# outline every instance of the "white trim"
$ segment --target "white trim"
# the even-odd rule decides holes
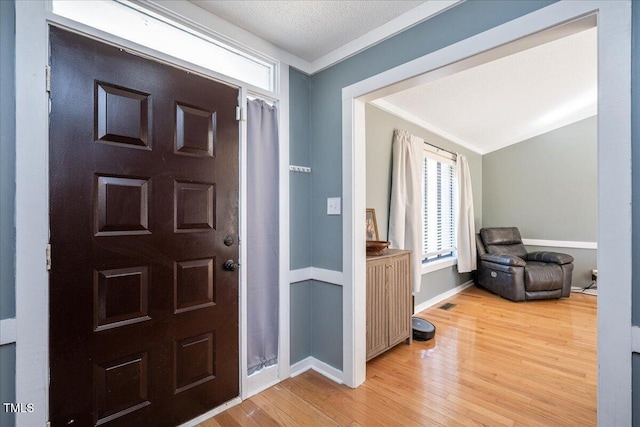
[[[597,318],[598,324],[598,426],[627,426],[632,424],[632,395],[631,336],[627,331],[632,322],[632,207],[631,186],[631,2],[604,2],[599,2],[598,25],[598,196],[598,269],[599,281],[608,285],[599,289]]]
[[[562,0],[482,33],[344,88],[342,92],[342,147],[344,216],[343,221],[343,267],[345,282],[343,322],[344,374],[345,383],[353,388],[364,381],[366,364],[361,349],[365,341],[366,323],[361,311],[365,304],[365,295],[358,285],[365,282],[365,256],[361,243],[363,231],[358,219],[366,207],[362,196],[365,192],[364,163],[365,142],[363,109],[366,102],[463,70],[482,62],[503,56],[516,47],[540,43],[539,37],[555,37],[559,34],[575,31],[576,26],[593,25],[593,14],[597,12],[599,77],[598,133],[599,239],[598,265],[602,281],[613,284],[600,292],[598,306],[598,425],[623,426],[631,425],[631,334],[624,333],[631,323],[631,136],[630,132],[631,78],[631,1],[572,1]],[[604,331],[622,331],[618,334],[608,334]]]
[[[429,19],[458,4],[464,0],[442,0],[438,1],[428,1],[408,11],[386,23],[370,31],[356,39],[326,54],[310,63],[307,73],[314,74],[332,66],[364,50],[424,21]]]
[[[16,318],[10,318],[8,319],[4,319],[0,320],[0,346],[3,345],[14,343],[16,342]]]
[[[238,238],[239,242],[239,258],[238,262],[241,266],[238,277],[239,281],[239,322],[240,332],[239,353],[240,367],[239,371],[240,375],[240,398],[245,399],[249,389],[248,376],[248,361],[247,363],[248,352],[248,271],[251,267],[248,261],[248,247],[246,241],[248,222],[248,182],[246,174],[248,161],[247,120],[238,120],[239,128],[239,215],[239,234]],[[245,88],[240,88],[238,104],[246,113],[248,92]]]
[[[310,280],[320,281],[339,286],[343,286],[344,282],[344,276],[343,272],[313,267],[302,268],[304,269],[291,270],[289,273],[289,277],[290,283],[295,283]]]
[[[263,369],[247,377],[247,386],[246,390],[243,390],[243,400],[247,399],[277,384],[281,381],[279,365],[277,364]],[[283,360],[278,360],[278,363],[281,364]]]
[[[366,208],[366,162],[364,153],[366,148],[365,115],[365,103],[354,96],[344,95],[349,88],[344,88],[342,108],[342,151],[343,213],[343,270],[344,274],[343,309],[343,371],[345,384],[354,389],[366,380],[366,287],[356,285],[366,283],[366,267],[365,228],[361,226],[361,214]]]
[[[239,405],[242,401],[239,396],[217,407],[212,410],[178,426],[179,427],[194,427],[223,412],[234,406]]]
[[[598,245],[597,242],[579,241],[567,241],[549,240],[531,239],[527,239],[523,238],[522,241],[524,245],[529,246],[551,247],[558,248],[565,248],[588,249],[597,250]]]
[[[343,286],[344,282],[344,276],[342,272],[313,267],[312,268],[312,280],[320,281],[339,286]]]
[[[450,290],[436,296],[414,307],[414,313],[417,314],[457,294],[474,285],[473,279],[461,284]]]
[[[290,264],[290,177],[289,169],[290,137],[290,128],[289,121],[290,117],[289,94],[289,66],[280,62],[277,68],[277,77],[279,96],[278,106],[279,124],[279,142],[278,146],[279,158],[279,265],[279,352],[278,358],[279,374],[280,381],[289,377],[290,363],[290,280],[289,276]]]
[[[457,257],[451,256],[444,258],[422,263],[421,269],[423,275],[439,270],[447,268],[457,264]]]
[[[310,356],[296,363],[291,366],[291,377],[297,376],[311,369],[317,372],[331,380],[339,384],[343,384],[343,372],[311,356]]]
[[[640,353],[640,327],[636,326],[632,326],[631,328],[632,344],[632,352],[636,353]]]

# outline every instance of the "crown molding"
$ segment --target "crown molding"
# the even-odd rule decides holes
[[[393,104],[383,99],[375,99],[371,104],[397,117],[412,123],[440,136],[454,143],[470,150],[480,155],[484,154],[480,148],[440,128],[425,120],[420,118]]]
[[[305,60],[265,40],[258,36],[223,19],[187,1],[171,0],[133,0],[131,1],[212,36],[233,46],[239,46],[244,49],[262,54],[291,66],[309,75],[313,75],[338,63],[358,53],[432,17],[466,0],[429,0],[413,9],[374,29],[354,40],[311,62]]]
[[[355,55],[360,52],[435,16],[466,0],[429,0],[415,8],[408,11],[388,22],[368,32],[356,39],[326,54],[310,63],[308,71],[302,70],[310,74],[314,74],[319,72]]]

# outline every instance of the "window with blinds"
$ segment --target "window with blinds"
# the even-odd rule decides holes
[[[423,161],[423,260],[427,261],[453,255],[455,250],[455,219],[456,167],[454,161],[425,149]]]

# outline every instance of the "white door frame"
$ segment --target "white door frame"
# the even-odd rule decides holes
[[[49,239],[49,173],[48,150],[49,146],[48,97],[46,90],[46,68],[49,62],[49,25],[56,25],[105,42],[126,48],[158,61],[186,69],[240,88],[240,101],[245,106],[247,91],[278,102],[280,135],[279,145],[280,241],[280,313],[278,381],[289,377],[289,104],[288,65],[282,62],[277,65],[276,92],[269,92],[167,55],[53,14],[48,1],[15,1],[16,22],[16,285],[16,402],[32,403],[35,411],[16,414],[16,425],[44,426],[49,419],[49,277],[45,267],[45,249]],[[241,398],[252,392],[251,387],[261,387],[261,383],[255,380],[251,383],[246,374],[246,273],[241,269],[239,288]],[[240,174],[240,229],[241,237],[246,235],[246,184],[244,174]],[[240,123],[240,171],[246,170],[246,125]],[[210,417],[231,405],[241,401],[240,397],[187,424]],[[241,257],[246,258],[246,248],[240,245]],[[55,247],[53,258],[55,264]]]
[[[591,14],[597,14],[598,36],[599,99],[598,110],[598,191],[599,195],[598,254],[599,280],[608,284],[600,290],[598,301],[598,424],[605,426],[626,426],[631,424],[631,152],[631,1],[579,1],[564,0],[342,89],[343,198],[344,202],[343,239],[344,305],[343,310],[344,381],[353,388],[364,382],[366,373],[365,352],[366,321],[365,316],[365,235],[362,220],[365,210],[366,179],[365,174],[365,102],[419,83],[419,76],[432,80],[451,74],[473,62],[473,56],[539,32]]]

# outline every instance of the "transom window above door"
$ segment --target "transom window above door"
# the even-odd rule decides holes
[[[126,1],[102,0],[88,1],[52,0],[53,13],[165,54],[268,91],[275,91],[276,62],[268,58],[264,58],[233,45],[229,42],[216,39],[213,34],[206,34],[204,29],[195,30],[130,2]]]

